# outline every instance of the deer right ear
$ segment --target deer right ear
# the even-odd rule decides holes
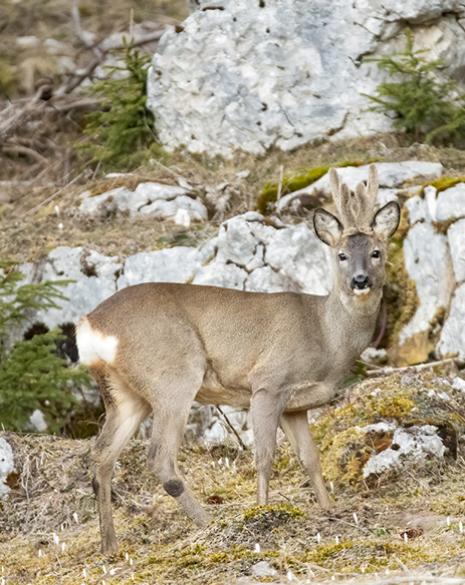
[[[321,241],[328,245],[333,247],[338,245],[342,235],[343,227],[339,220],[332,214],[321,208],[317,208],[314,213],[313,220],[314,229],[317,236]]]

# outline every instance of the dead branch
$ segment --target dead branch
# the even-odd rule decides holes
[[[237,439],[242,449],[242,450],[246,451],[247,447],[242,440],[239,434],[224,411],[222,410],[220,406],[217,405],[216,407],[226,422],[228,426],[232,431]]]
[[[428,369],[447,364],[459,364],[460,360],[456,357],[452,357],[432,362],[413,365],[402,367],[387,367],[369,370],[368,369],[366,373],[368,377],[375,377],[388,375],[401,372],[414,371],[420,371]]]
[[[1,149],[4,153],[15,155],[23,155],[28,157],[34,160],[40,164],[48,164],[48,159],[42,155],[33,148],[18,144],[7,144],[2,145]]]
[[[97,55],[80,74],[71,79],[56,91],[56,95],[62,95],[71,93],[75,89],[80,86],[83,81],[91,76],[95,70],[104,60],[107,53],[111,51],[124,49],[129,42],[134,47],[142,46],[159,40],[165,29],[165,27],[161,27],[160,29],[142,36],[138,39],[134,40],[129,35],[121,42],[105,48],[105,40],[100,42],[94,49],[97,50]]]
[[[0,144],[5,142],[9,136],[10,136],[27,121],[38,112],[42,111],[46,106],[47,102],[42,100],[42,87],[34,96],[23,105],[22,102],[10,103],[0,114]]]

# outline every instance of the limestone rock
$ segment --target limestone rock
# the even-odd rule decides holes
[[[362,0],[354,2],[315,0],[310,11],[306,0],[282,0],[278,3],[241,0],[224,0],[208,6],[209,10],[196,10],[183,22],[183,31],[170,29],[163,35],[153,59],[148,81],[148,105],[155,115],[159,139],[169,151],[183,145],[190,151],[231,156],[236,149],[260,155],[272,145],[287,150],[325,136],[339,138],[384,132],[392,127],[389,118],[368,110],[369,101],[363,94],[373,95],[382,76],[374,64],[362,61],[364,57],[389,53],[402,49],[406,42],[403,32],[406,23],[415,25],[415,48],[429,48],[433,58],[444,55],[450,74],[459,73],[465,61],[464,32],[457,20],[465,14],[463,3],[459,1],[419,0],[413,2]]]
[[[116,275],[122,270],[122,264],[118,258],[106,256],[95,251],[88,251],[81,247],[72,248],[68,247],[58,247],[49,254],[46,262],[42,269],[41,280],[65,280],[69,279],[74,281],[61,289],[67,300],[61,301],[59,307],[41,311],[36,316],[36,321],[44,323],[47,327],[52,328],[62,324],[75,322],[84,315],[92,310],[101,302],[113,294],[116,290]]]
[[[277,571],[272,567],[268,561],[262,560],[252,565],[251,570],[252,574],[257,578],[268,578],[277,576]]]
[[[47,430],[48,426],[45,419],[43,412],[39,409],[35,409],[29,418],[29,423],[32,429],[37,432],[43,432]]]
[[[439,311],[447,309],[454,286],[452,264],[446,236],[437,232],[430,223],[416,223],[409,231],[404,241],[404,253],[405,267],[409,277],[415,282],[419,303],[418,307],[412,319],[402,330],[400,334],[400,341],[402,345],[407,339],[418,333],[428,331],[433,318],[437,316]]]
[[[458,184],[450,188],[440,192],[437,198],[436,211],[435,219],[438,221],[446,221],[465,217],[465,183],[458,183]]]
[[[82,214],[93,217],[104,217],[114,213],[128,213],[130,217],[143,216],[148,216],[160,219],[168,219],[175,220],[179,210],[183,210],[188,216],[190,221],[205,221],[208,217],[207,209],[204,204],[197,198],[190,196],[190,192],[182,187],[152,182],[140,183],[133,192],[125,187],[116,188],[96,196],[91,196],[89,192],[82,193],[82,202],[79,209]]]
[[[14,464],[13,451],[10,445],[4,438],[0,437],[0,498],[1,498],[8,494],[10,490],[9,486],[7,485],[6,481],[10,473],[14,472]]]
[[[363,468],[363,477],[367,478],[372,475],[379,475],[387,471],[392,471],[408,464],[414,464],[425,461],[429,457],[433,457],[439,460],[443,458],[446,449],[438,433],[438,428],[432,425],[423,425],[419,426],[412,426],[405,429],[399,428],[394,431],[391,447],[383,450],[379,453],[372,455],[365,464]]]
[[[197,272],[193,282],[197,284],[211,284],[254,291],[275,292],[289,290],[318,294],[325,294],[329,291],[330,281],[328,270],[328,261],[326,248],[307,226],[303,223],[292,227],[276,228],[264,224],[262,215],[255,213],[248,213],[229,220],[222,225],[215,241],[216,255]]]
[[[451,225],[447,233],[455,276],[458,283],[465,281],[465,219],[462,219]],[[465,208],[464,213],[465,215]]]
[[[179,283],[191,281],[200,264],[199,255],[195,248],[179,246],[171,248],[150,252],[142,252],[128,257],[124,265],[124,273],[118,278],[117,285],[118,289],[131,285],[147,282],[175,282]]]
[[[465,282],[456,289],[453,297],[449,313],[442,329],[440,338],[437,349],[440,356],[446,356],[450,354],[454,355],[458,354],[461,359],[465,359],[465,329],[464,325],[465,321]]]

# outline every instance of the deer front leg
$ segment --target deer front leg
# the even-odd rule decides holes
[[[268,486],[271,473],[276,443],[276,435],[280,416],[283,409],[283,399],[275,394],[262,389],[255,392],[252,397],[250,410],[251,414],[255,445],[255,458],[257,473],[257,502],[260,506],[266,504],[268,500]]]
[[[317,500],[321,507],[325,510],[332,510],[333,504],[329,496],[323,480],[321,469],[319,451],[315,444],[310,432],[307,416],[307,411],[294,413],[286,413],[281,416],[281,426],[294,451],[299,459],[302,465],[309,475],[314,488]]]

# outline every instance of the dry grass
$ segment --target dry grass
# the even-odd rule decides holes
[[[169,223],[156,222],[150,219],[134,221],[124,218],[115,218],[94,222],[83,220],[76,212],[82,191],[102,192],[108,185],[108,181],[92,177],[91,169],[69,174],[56,183],[46,186],[17,185],[11,195],[11,200],[0,207],[0,256],[22,261],[39,259],[58,245],[76,246],[90,243],[103,253],[124,255],[147,249],[155,249],[161,245],[174,245],[181,242],[194,243],[211,236],[219,225],[217,220],[210,221],[205,229],[195,225],[187,232]],[[272,151],[262,158],[239,154],[232,160],[210,159],[178,152],[168,156],[161,167],[157,161],[120,180],[121,185],[126,181],[130,187],[138,180],[147,180],[175,182],[178,176],[185,178],[203,195],[206,187],[228,184],[232,195],[226,217],[254,208],[256,199],[265,182],[277,179],[279,166],[284,164],[286,172],[296,172],[321,164],[326,164],[351,158],[388,160],[392,161],[413,158],[442,161],[450,175],[464,174],[465,166],[465,153],[451,149],[440,149],[418,145],[410,147],[401,146],[395,137],[387,136],[316,146],[307,146],[291,153]],[[248,177],[237,177],[238,171],[248,171]],[[211,217],[215,208],[210,203]]]
[[[337,506],[335,514],[329,518],[316,506],[311,489],[302,486],[306,479],[286,444],[280,445],[271,486],[271,506],[254,508],[255,476],[251,452],[240,453],[232,449],[205,450],[195,445],[183,448],[180,459],[188,480],[211,513],[214,522],[204,530],[196,529],[157,484],[146,466],[146,443],[141,440],[133,440],[117,467],[113,484],[115,519],[121,552],[110,559],[98,553],[99,538],[94,499],[90,485],[90,441],[80,441],[44,436],[5,434],[14,448],[18,475],[9,478],[13,489],[9,498],[3,501],[0,522],[0,556],[6,583],[63,584],[88,583],[156,583],[160,585],[186,583],[209,585],[230,582],[256,583],[250,572],[258,561],[265,560],[278,571],[275,581],[323,582],[332,579],[359,578],[364,574],[372,574],[370,580],[362,579],[361,583],[390,583],[411,574],[460,576],[465,574],[465,536],[462,523],[465,518],[465,499],[463,488],[465,465],[462,458],[424,473],[408,473],[396,479],[380,481],[378,485],[336,486],[334,496]],[[409,583],[422,582],[411,577]]]

